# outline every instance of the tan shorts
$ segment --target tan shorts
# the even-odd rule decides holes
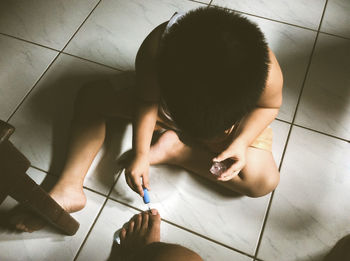
[[[269,125],[255,140],[250,146],[250,147],[254,147],[260,149],[266,150],[272,152],[272,146],[273,132],[271,127]]]
[[[268,126],[254,141],[250,146],[256,148],[272,152],[272,144],[273,134],[272,130],[270,126]],[[215,153],[219,153],[226,149],[228,145],[232,143],[234,133],[230,133],[225,135],[221,138],[217,140],[210,142],[206,142],[202,141],[200,143]],[[163,115],[159,113],[158,116],[156,125],[155,130],[168,129],[172,129],[178,131],[175,125]]]

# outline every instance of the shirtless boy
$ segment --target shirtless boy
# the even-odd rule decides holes
[[[241,194],[251,197],[261,197],[273,191],[279,183],[279,172],[271,152],[272,132],[268,126],[276,117],[282,102],[282,91],[283,79],[280,67],[273,52],[269,49],[259,28],[248,20],[227,10],[216,8],[199,8],[183,15],[179,14],[154,29],[143,42],[136,56],[136,68],[137,86],[119,91],[104,83],[92,83],[80,91],[76,100],[69,150],[62,175],[50,194],[63,208],[70,212],[81,210],[87,201],[83,191],[84,178],[95,156],[104,142],[106,121],[107,117],[117,117],[133,120],[133,158],[130,165],[125,169],[126,180],[131,189],[143,196],[143,187],[150,188],[149,175],[149,166],[159,164],[171,164],[179,166]],[[230,158],[235,161],[219,178],[212,175],[209,170],[214,161],[223,161]],[[34,217],[20,216],[14,220],[19,230],[30,231],[37,229]],[[162,134],[155,144],[151,145],[152,136],[155,130],[164,130]]]

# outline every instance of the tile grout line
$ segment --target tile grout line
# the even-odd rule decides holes
[[[255,14],[245,12],[233,9],[228,7],[224,7],[216,5],[210,5],[213,6],[224,9],[228,9],[237,13],[242,14],[259,18],[266,20],[267,20],[279,23],[303,29],[310,31],[317,32],[318,30],[310,28],[303,26],[290,23],[266,17],[257,15]]]
[[[287,137],[284,149],[282,154],[279,169],[280,172],[283,162],[286,151],[289,141],[296,117],[298,109],[298,108],[305,85],[311,65],[313,56],[315,51],[317,42],[325,12],[327,6],[328,0],[326,0],[320,21],[315,39],[308,63],[303,81],[301,87],[294,113],[292,121]],[[271,207],[273,198],[275,193],[275,189],[271,195],[267,208],[264,219],[263,223],[258,240],[258,242],[254,256],[254,260],[255,259],[259,258],[257,256],[259,253],[260,247],[265,229],[267,221]]]
[[[100,3],[103,0],[99,0],[97,4],[95,6],[90,12],[81,24],[77,29],[72,36],[64,46],[61,50],[60,52],[61,54],[64,50],[75,36],[79,31],[83,25],[84,25],[87,20],[91,15]]]
[[[294,123],[293,122],[293,126],[295,126],[301,128],[306,129],[310,131],[325,135],[326,136],[332,137],[332,138],[340,140],[347,142],[350,142],[350,140],[330,134],[329,134],[325,132],[320,131],[316,129],[314,129],[304,126]],[[282,119],[276,118],[274,119],[277,121],[278,121],[288,124],[292,125],[292,123]]]
[[[39,78],[25,95],[13,111],[10,115],[6,121],[7,122],[9,122],[14,115],[18,110],[19,108],[23,103],[29,95],[34,89],[39,82],[43,77],[52,65],[57,59],[59,57],[60,53],[58,53],[52,61],[44,71]]]
[[[17,40],[21,41],[44,48],[54,51],[55,51],[61,54],[61,53],[67,55],[86,61],[93,63],[119,71],[126,71],[123,69],[115,67],[105,64],[101,63],[82,57],[72,54],[47,46],[37,43],[24,39],[10,35],[3,33],[0,32],[0,35],[3,35],[7,37],[16,39]]]
[[[326,136],[336,139],[347,142],[350,142],[350,140],[349,140],[336,136],[320,131],[304,126],[297,124],[293,123],[293,127],[294,126],[308,130],[314,132],[325,135]]]
[[[32,165],[30,165],[30,168],[32,168],[44,173],[45,174],[52,178],[54,178],[58,179],[60,177],[58,176],[57,176],[48,171],[46,171],[42,169]],[[107,198],[108,194],[109,193],[105,194],[104,193],[94,189],[86,186],[84,185],[83,184],[83,188],[90,191],[100,195]],[[119,177],[119,174],[116,174],[117,178]],[[113,182],[114,184],[114,181]]]
[[[350,37],[343,36],[330,33],[326,32],[320,31],[321,34],[324,34],[332,36],[339,38],[345,39],[346,40],[350,40]]]
[[[90,60],[86,58],[82,57],[72,54],[62,51],[61,53],[66,55],[71,56],[75,58],[83,60],[89,62],[100,65],[101,66],[105,67],[118,71],[122,72],[126,72],[128,70],[126,70],[119,68],[111,66],[106,64],[100,63],[96,61]]]
[[[52,174],[51,174],[47,171],[35,166],[31,164],[30,163],[30,168],[33,168],[40,171],[45,173],[51,176],[56,176]]]
[[[319,34],[320,34],[320,30],[324,16],[326,9],[328,1],[329,0],[326,0],[322,15],[320,21],[320,22],[315,39],[312,51],[311,52],[305,75],[303,80],[301,88],[297,102],[295,109],[294,115],[291,123],[293,126],[296,118],[296,117],[301,98],[304,90],[306,81],[308,77],[308,75],[311,65],[313,56],[315,51],[318,38]]]
[[[122,69],[104,64],[85,58],[56,49],[52,47],[48,46],[35,42],[26,39],[0,32],[0,36],[1,35],[21,41],[34,45],[35,45],[54,51],[58,52],[78,58],[104,66],[109,67],[109,68],[118,70],[123,71]],[[275,20],[265,17],[239,11],[234,9],[229,9],[232,11],[256,17],[267,20],[288,25],[315,32],[317,32],[317,30],[289,23],[283,22],[284,21]],[[350,37],[335,34],[324,31],[320,31],[321,34],[324,34],[339,38],[346,40],[350,40]],[[187,1],[203,4],[209,6],[207,7],[214,6],[216,5],[211,4],[213,0],[208,4],[193,0],[189,0]],[[225,7],[216,6],[220,8],[224,8]]]
[[[208,237],[197,232],[193,231],[189,229],[176,224],[170,221],[163,219],[163,221],[182,230],[188,231],[187,232],[195,235],[213,243],[221,246],[233,251],[249,257],[252,258],[254,258],[254,256],[236,248],[234,248],[225,244]]]
[[[289,122],[289,121],[277,118],[275,118],[275,120],[289,124],[291,124],[291,122]]]
[[[270,210],[272,203],[272,202],[274,195],[275,191],[276,190],[272,191],[266,210],[261,228],[258,239],[254,255],[254,261],[257,259],[258,252],[260,247],[263,235],[266,225]],[[279,165],[279,173],[282,165],[282,160],[284,156],[285,150],[286,152],[287,143],[288,142],[286,142],[282,155],[280,164]],[[288,138],[292,128],[292,124],[290,127],[290,128],[287,139]]]
[[[23,103],[29,95],[34,89],[50,68],[60,55],[62,52],[71,41],[77,33],[99,4],[102,1],[100,0],[99,0],[97,4],[95,6],[90,12],[81,24],[62,49],[62,50],[58,52],[58,53],[53,60],[44,71],[39,78],[34,84],[32,88],[28,91],[21,101],[14,110],[8,118],[6,122],[9,122],[14,115],[18,110],[19,108]],[[55,50],[51,48],[50,48],[48,49]],[[37,44],[35,44],[39,46],[41,45]]]
[[[90,191],[91,192],[93,192],[100,195],[104,197],[107,197],[108,195],[109,194],[105,194],[94,189],[84,186],[83,187],[83,188]],[[119,174],[117,177],[118,180],[119,176]],[[114,182],[113,183],[114,185]]]
[[[187,231],[189,233],[193,234],[206,240],[219,245],[235,252],[242,254],[251,258],[254,258],[254,256],[244,252],[244,251],[231,247],[225,244],[210,238],[197,232],[191,230],[187,228],[172,222],[166,219],[161,218],[162,221],[178,228],[179,229]],[[108,199],[109,199],[125,206],[133,209],[139,211],[145,211],[121,201],[118,200],[114,198],[108,197]]]
[[[188,0],[188,1],[196,3],[203,4],[209,6],[209,4],[204,2],[202,2],[199,0]]]
[[[80,246],[73,260],[74,261],[77,259],[88,238],[95,225],[101,214],[106,204],[109,199],[109,197],[113,190],[121,175],[121,171],[113,183],[106,197],[104,194],[105,200],[100,209],[94,221],[90,227],[89,230]],[[96,193],[95,191],[91,190],[92,191]],[[99,193],[98,193],[96,194],[101,194]]]
[[[263,259],[255,258],[254,261],[265,261]]]
[[[7,36],[5,37],[13,38],[17,40],[25,42],[30,44],[39,46],[44,48],[49,49],[53,51],[60,52],[60,50],[58,49],[53,48],[39,43],[33,42],[29,40],[12,35],[7,34],[2,32],[0,32],[0,35]]]

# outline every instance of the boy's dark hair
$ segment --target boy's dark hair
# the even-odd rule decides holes
[[[268,54],[268,47],[263,34],[258,27],[247,19],[231,11],[224,9],[211,7],[192,10],[182,17],[163,35],[158,56],[158,78],[162,97],[174,121],[183,132],[195,138],[213,138],[221,134],[254,108],[265,86],[267,76],[269,59]]]

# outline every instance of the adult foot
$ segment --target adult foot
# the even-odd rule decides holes
[[[150,151],[150,164],[152,165],[168,163],[169,164],[175,164],[176,159],[184,154],[187,146],[182,142],[174,131],[168,130],[162,134],[155,144],[151,146]]]
[[[59,183],[50,191],[49,195],[65,210],[70,213],[78,211],[84,208],[86,201],[86,197],[81,187],[66,186],[68,185]],[[31,210],[19,205],[12,214],[10,219],[10,223],[18,230],[28,232],[32,232],[40,229],[44,227],[46,223],[46,221],[36,214],[31,211]]]
[[[160,225],[161,219],[159,214],[156,209],[152,209],[151,211],[143,212],[134,216],[134,217],[130,219],[126,228],[122,228],[120,235],[121,252],[123,260],[131,261],[137,252],[145,246],[151,243],[160,241]]]

